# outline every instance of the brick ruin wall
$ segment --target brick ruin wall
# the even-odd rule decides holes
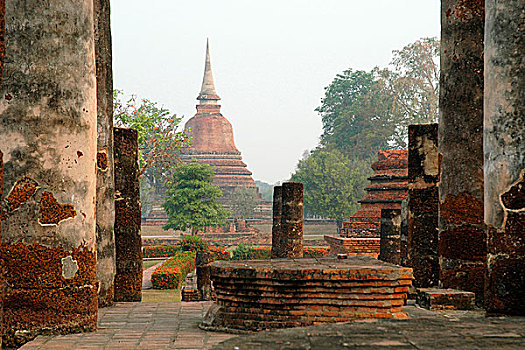
[[[364,318],[408,318],[402,309],[412,278],[411,269],[390,265],[368,257],[350,257],[346,259],[327,258],[311,259],[276,259],[269,261],[249,261],[235,262],[219,261],[212,263],[211,274],[217,296],[217,304],[208,315],[214,315],[203,322],[203,326],[218,330],[226,328],[256,331],[272,328],[299,327],[322,323],[344,322]]]

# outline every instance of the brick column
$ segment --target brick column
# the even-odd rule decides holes
[[[525,51],[523,24],[525,20],[525,3],[521,0],[486,0],[485,67],[485,146],[485,221],[488,233],[488,270],[486,284],[486,309],[490,313],[525,315],[525,114],[524,94],[525,88],[525,72],[523,66]]]
[[[429,287],[438,285],[439,277],[438,234],[438,208],[439,196],[438,192],[439,172],[438,149],[438,124],[409,125],[409,163],[408,174],[409,200],[408,204],[409,212],[408,243],[408,265],[413,268],[414,279],[413,283],[415,287]]]
[[[440,287],[451,288],[475,292],[478,301],[482,301],[484,274],[486,267],[486,235],[483,222],[483,47],[484,21],[484,2],[480,0],[473,1],[457,0],[441,0],[441,65],[440,88],[439,152],[442,157],[439,190],[439,237]]]
[[[110,0],[94,0],[94,22],[97,92],[97,200],[96,204],[97,264],[97,279],[99,283],[99,308],[113,304],[114,291],[115,261],[114,220],[114,173],[113,150],[113,93],[112,60],[110,17]]]
[[[115,289],[114,300],[128,302],[141,301],[142,275],[142,259],[140,226],[141,222],[140,197],[138,173],[138,136],[135,130],[120,128],[114,128],[114,151],[115,173],[115,190],[118,195],[115,200],[115,230],[116,262]]]
[[[5,38],[6,46],[2,86],[0,93],[0,148],[4,158],[4,199],[2,203],[2,253],[6,269],[7,288],[4,303],[4,346],[17,347],[43,332],[69,333],[96,330],[97,317],[96,244],[95,240],[96,140],[96,87],[93,36],[93,0],[56,0],[23,2],[7,0],[5,4]]]
[[[210,252],[206,252],[198,251],[196,255],[196,264],[197,286],[199,300],[212,300],[211,270],[210,264],[213,260]]]
[[[400,251],[400,247],[401,239],[400,241],[401,225],[401,209],[381,209],[381,220],[380,243],[380,251],[378,259],[393,264],[399,265],[401,260]]]
[[[280,240],[281,236],[281,226],[282,204],[282,186],[274,186],[273,193],[273,214],[272,237],[272,243],[271,258],[278,258],[281,254],[281,244]]]
[[[282,185],[282,212],[281,221],[280,258],[286,258],[303,257],[303,184],[299,183],[287,182]]]

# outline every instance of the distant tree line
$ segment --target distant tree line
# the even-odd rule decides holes
[[[408,124],[436,122],[438,117],[439,41],[435,38],[423,38],[406,46],[400,50],[393,51],[393,57],[389,66],[382,69],[377,67],[368,72],[350,68],[337,75],[330,85],[325,88],[325,94],[316,110],[322,118],[323,130],[319,145],[300,160],[290,181],[303,182],[305,191],[304,196],[305,213],[336,219],[339,223],[353,214],[359,206],[357,201],[363,196],[368,177],[371,173],[370,165],[375,159],[379,150],[407,148]]]

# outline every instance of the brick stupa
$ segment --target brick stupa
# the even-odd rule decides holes
[[[380,237],[381,209],[401,209],[401,201],[406,198],[408,191],[408,150],[387,150],[378,152],[378,160],[371,165],[374,173],[369,179],[371,183],[365,188],[367,192],[366,196],[359,201],[361,205],[360,209],[347,221],[343,223],[342,236],[347,237]]]
[[[354,215],[344,222],[340,237],[330,236],[325,236],[325,240],[330,244],[332,253],[347,253],[355,255],[368,255],[377,256],[379,252],[379,240],[381,228],[381,209],[401,209],[401,202],[407,197],[408,191],[408,150],[387,150],[378,152],[378,160],[371,165],[374,173],[369,179],[371,183],[364,189],[368,192],[359,202],[362,206]]]
[[[185,125],[185,132],[193,137],[191,150],[183,157],[184,161],[195,161],[208,164],[215,170],[214,184],[220,187],[223,192],[223,196],[221,200],[225,206],[229,207],[230,202],[236,188],[247,188],[253,190],[260,199],[260,204],[256,210],[256,216],[269,216],[270,207],[261,198],[251,173],[242,159],[241,153],[237,148],[234,142],[233,129],[231,124],[220,112],[221,105],[217,104],[220,99],[215,89],[210,60],[209,44],[207,43],[204,75],[201,90],[197,98],[200,103],[196,106],[197,112]]]

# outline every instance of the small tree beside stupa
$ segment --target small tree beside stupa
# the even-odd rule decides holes
[[[168,229],[185,230],[190,229],[192,235],[196,235],[200,231],[204,231],[207,226],[217,225],[225,223],[225,220],[231,213],[224,209],[222,205],[218,200],[223,194],[220,188],[212,184],[214,173],[208,164],[188,163],[177,165],[172,178],[167,184],[166,199],[163,205],[168,217],[167,223],[162,227],[166,230]]]

